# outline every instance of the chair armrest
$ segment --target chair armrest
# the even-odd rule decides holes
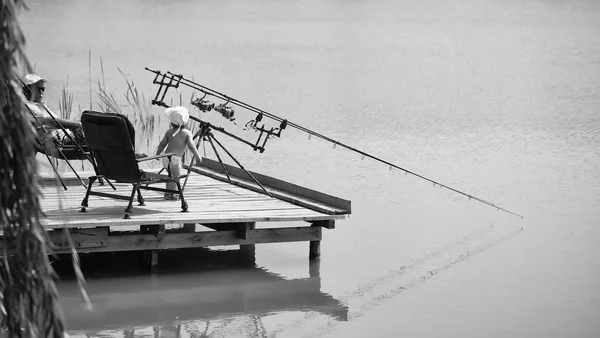
[[[140,162],[151,160],[158,159],[171,156],[175,156],[177,154],[173,153],[165,153],[163,154],[154,156],[150,156],[136,159],[139,163]]]

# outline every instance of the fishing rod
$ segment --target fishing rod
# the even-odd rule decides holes
[[[43,102],[41,105],[47,113],[59,127],[63,132],[79,149],[88,159],[93,164],[91,157],[85,152],[82,148],[69,134],[65,128],[53,115],[45,105]],[[36,138],[38,143],[40,147],[51,166],[53,170],[57,176],[64,189],[67,190],[67,188],[59,174],[56,168],[52,162],[48,154],[48,150],[45,144],[37,137]],[[86,189],[87,186],[70,163],[66,156],[60,147],[57,146],[56,149],[65,161],[69,167],[73,172],[77,178],[82,184]],[[26,108],[40,126],[44,134],[48,133],[47,132],[46,128],[40,120],[28,105],[24,104]],[[22,87],[27,89],[30,96],[32,93],[30,87],[26,85],[20,77],[13,73],[14,77],[18,79],[21,83]]]
[[[49,163],[59,180],[64,189],[64,190],[68,190],[65,184],[53,163],[48,154],[48,150],[46,146],[39,137],[36,137],[37,142],[44,154]],[[83,181],[76,171],[67,159],[65,154],[61,149],[57,147],[56,149],[63,158],[69,167],[73,172],[78,179],[87,190],[87,185]],[[30,113],[38,123],[41,127],[45,134],[47,132],[45,128],[39,119],[33,112],[29,106],[26,103],[25,106]]]
[[[153,83],[159,85],[155,100],[151,103],[166,106],[162,100],[165,96],[167,90],[171,87],[178,88],[180,84],[199,91],[203,93],[205,97],[209,95],[217,98],[226,101],[225,106],[230,103],[258,114],[254,120],[249,121],[246,125],[257,129],[261,131],[257,145],[262,134],[266,134],[264,142],[271,136],[280,137],[281,131],[288,126],[308,134],[309,138],[313,136],[332,143],[334,148],[339,146],[366,157],[389,166],[390,170],[394,168],[429,182],[436,186],[444,188],[481,203],[524,219],[523,216],[488,201],[454,188],[385,160],[361,150],[294,123],[237,99],[186,78],[183,75],[174,73],[169,71],[163,72],[145,67],[145,70],[155,74],[155,78]],[[261,121],[264,116],[281,123],[279,128],[264,129],[264,124],[257,128],[257,123]],[[204,111],[210,110],[207,101],[199,100],[191,103]],[[219,111],[223,116],[228,117],[223,112]],[[264,152],[264,143],[262,149]],[[161,100],[157,99],[161,96]]]
[[[258,137],[254,144],[235,136],[229,135],[251,146],[255,151],[264,152],[267,141],[272,137],[280,137],[282,132],[286,127],[288,122],[284,119],[280,119],[274,115],[262,111],[249,105],[243,107],[243,102],[232,98],[226,95],[212,90],[176,74],[169,72],[165,73],[145,67],[146,70],[155,74],[153,84],[159,85],[155,98],[150,103],[166,108],[170,107],[164,101],[167,92],[169,88],[178,88],[182,84],[195,90],[202,92],[204,96],[191,101],[191,104],[195,106],[203,112],[209,111],[213,109],[230,121],[235,121],[235,110],[227,104],[231,102],[241,107],[255,112],[258,114],[256,118],[246,123],[245,127],[254,129],[259,132]],[[270,118],[274,120],[279,119],[280,123],[279,127],[275,128],[265,128],[265,124],[259,125],[262,119],[265,114]],[[213,103],[203,100],[208,95],[227,101],[217,106]],[[218,130],[226,134],[223,130]]]
[[[93,163],[93,161],[91,157],[79,144],[70,134],[65,127],[61,124],[50,110],[46,106],[43,102],[40,102],[40,105],[45,111],[52,119],[55,124],[61,129],[66,137],[77,147],[79,151],[87,157],[89,161]],[[31,96],[31,90],[28,85],[26,85],[22,79],[15,74],[15,77],[19,80],[23,87],[27,89]],[[29,106],[25,105],[31,114],[35,117],[35,115]],[[45,128],[36,116],[36,119],[40,124],[45,131]]]

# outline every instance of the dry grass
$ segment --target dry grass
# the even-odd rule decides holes
[[[154,155],[156,145],[167,129],[158,129],[161,127],[168,128],[168,121],[161,122],[161,114],[156,114],[156,107],[153,111],[150,99],[139,90],[134,81],[127,76],[121,69],[117,68],[123,79],[123,86],[119,88],[107,88],[105,78],[105,71],[102,58],[99,58],[100,78],[94,80],[90,79],[90,83],[95,83],[95,91],[90,94],[89,103],[93,110],[109,113],[117,113],[127,116],[134,126],[136,133],[136,151]],[[87,97],[78,98],[76,94],[70,91],[67,81],[61,92],[61,97],[59,101],[59,109],[61,117],[75,119],[81,114],[81,107],[77,116],[73,116],[73,108],[79,98],[83,102],[88,101]],[[170,106],[180,105],[192,110],[191,101],[186,100],[180,91],[178,96],[167,102]],[[194,135],[198,130],[198,123],[189,122],[188,127]],[[183,159],[191,159],[191,154],[187,149]],[[98,98],[93,103],[92,97]],[[91,55],[90,57],[90,67],[91,69]],[[195,96],[193,92],[191,100]],[[93,74],[90,69],[89,74]],[[82,161],[82,169],[84,164]]]
[[[69,91],[68,77],[66,83],[63,87],[61,91],[61,96],[58,103],[59,117],[67,119],[71,119],[74,96],[74,94]]]
[[[152,144],[152,139],[156,138],[155,133],[157,128],[160,123],[160,118],[152,113],[150,102],[138,89],[133,80],[129,79],[125,73],[118,68],[117,69],[123,77],[124,81],[124,85],[122,89],[116,90],[110,90],[106,87],[104,67],[102,59],[100,59],[100,79],[95,80],[96,86],[95,92],[90,94],[90,109],[106,113],[117,113],[127,116],[134,126],[136,130],[136,147],[139,152],[148,152]],[[70,90],[67,77],[67,80],[61,91],[61,96],[58,102],[59,117],[77,120],[82,112],[81,105],[77,104],[78,109],[74,115],[74,106],[78,95]],[[92,96],[97,97],[96,108],[92,103]],[[88,98],[81,98],[85,100]]]

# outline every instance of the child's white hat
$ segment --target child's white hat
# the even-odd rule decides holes
[[[188,109],[182,106],[176,106],[174,107],[170,107],[165,110],[165,114],[168,118],[171,123],[178,126],[181,126],[187,123],[189,119],[189,114]]]
[[[180,131],[181,127],[187,123],[189,119],[189,113],[186,107],[180,106],[171,107],[166,109],[164,113],[168,118],[171,123],[180,127],[173,135],[174,137]]]

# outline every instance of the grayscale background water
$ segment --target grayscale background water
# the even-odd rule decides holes
[[[120,98],[126,89],[123,72],[149,100],[154,95],[153,77],[144,67],[173,71],[320,133],[523,215],[523,220],[368,159],[289,128],[261,154],[222,138],[246,168],[352,200],[352,215],[324,234],[320,272],[320,292],[342,302],[349,309],[347,322],[306,305],[291,282],[278,298],[288,304],[275,310],[230,312],[226,304],[211,303],[216,294],[252,296],[245,288],[248,271],[229,266],[217,271],[201,268],[186,273],[89,278],[89,289],[96,311],[88,314],[77,301],[65,302],[72,336],[176,336],[174,326],[182,324],[181,337],[235,337],[239,336],[410,337],[598,337],[600,333],[600,245],[600,2],[591,0],[321,1],[28,1],[30,9],[21,15],[27,39],[27,51],[38,72],[50,79],[47,101],[56,110],[61,88],[67,84],[81,110],[89,108],[89,51],[94,92],[103,66],[105,87]],[[256,269],[288,281],[308,278],[308,243],[257,246]],[[243,134],[242,129],[211,113],[202,117]],[[76,284],[65,280],[60,291],[70,295]],[[238,109],[238,121],[243,124],[254,116]],[[138,291],[137,287],[157,285],[156,291]],[[180,90],[187,101],[192,92]]]

